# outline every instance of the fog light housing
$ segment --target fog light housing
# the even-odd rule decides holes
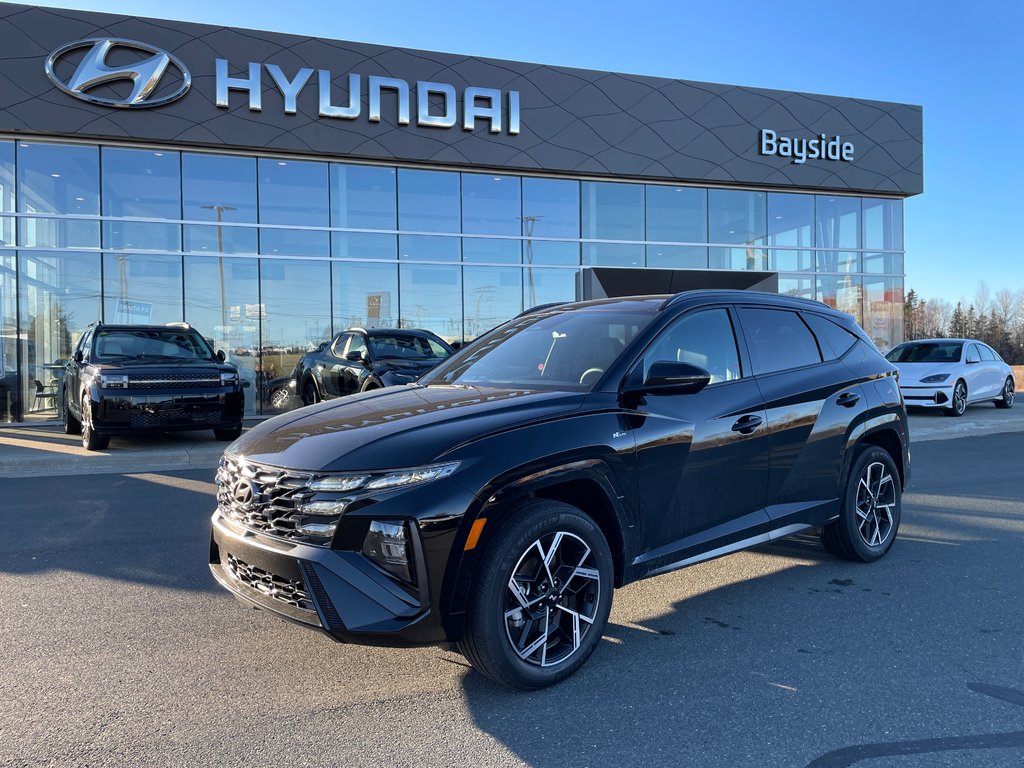
[[[372,520],[364,540],[362,550],[363,555],[390,574],[407,583],[412,584],[411,549],[406,525],[402,522]]]

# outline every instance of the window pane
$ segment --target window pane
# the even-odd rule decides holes
[[[18,210],[23,213],[43,213],[89,215],[99,215],[99,152],[97,147],[84,146],[18,142],[18,192],[17,196]],[[51,219],[21,219],[20,226],[19,244],[33,247],[99,247],[99,221],[63,221]]]
[[[831,307],[851,315],[862,325],[863,318],[861,304],[861,277],[856,275],[840,275],[836,276],[820,275],[817,279],[817,300],[822,302]]]
[[[334,316],[336,331],[355,326],[370,328],[380,327],[393,328],[397,326],[398,296],[398,270],[395,264],[347,262],[335,262],[333,266]]]
[[[707,243],[707,190],[699,188],[648,185],[646,189],[646,240],[651,241],[668,241],[698,243]]]
[[[795,272],[804,271],[814,271],[814,252],[801,250],[774,250],[769,252],[770,268],[774,270]]]
[[[817,342],[797,313],[788,311],[740,308],[744,329],[752,359],[755,374],[763,374],[811,365],[822,361]]]
[[[261,357],[257,367],[257,378],[262,382],[269,382],[289,374],[301,356],[332,335],[330,300],[330,261],[262,259],[260,265],[261,300],[262,304]]]
[[[559,269],[528,268],[524,270],[524,309],[555,302],[569,302],[577,300],[577,270]]]
[[[429,330],[449,342],[463,338],[461,272],[460,268],[444,265],[401,265],[400,270],[400,325],[404,328],[420,328]]]
[[[856,252],[832,251],[818,251],[816,255],[817,265],[817,271],[822,272],[843,273],[860,272],[860,254]]]
[[[579,182],[570,180],[531,178],[523,178],[522,183],[523,213],[522,235],[529,237],[553,237],[576,238],[580,236],[579,216],[580,218]]]
[[[184,264],[185,321],[189,322],[205,337],[213,340],[215,349],[224,350],[228,362],[237,366],[242,380],[250,382],[250,387],[244,390],[246,415],[254,415],[257,410],[257,401],[262,396],[256,374],[256,353],[259,346],[259,272],[257,259],[249,259],[185,256]]]
[[[521,263],[521,242],[517,240],[507,240],[476,238],[463,238],[463,261],[470,262],[503,263],[516,264]]]
[[[714,309],[685,316],[663,332],[644,356],[643,364],[645,380],[654,362],[682,362],[697,366],[709,372],[712,384],[741,378],[740,366],[735,337],[727,311],[723,309]]]
[[[806,247],[813,246],[814,214],[814,195],[777,193],[768,193],[768,229],[769,245]]]
[[[900,278],[886,277],[882,278],[864,277],[865,317],[863,326],[868,335],[881,351],[885,352],[903,340],[903,313],[904,309],[903,282]]]
[[[257,253],[258,233],[255,228],[227,226],[222,224],[257,222],[256,159],[246,157],[183,153],[182,158],[182,179],[183,219],[213,222],[210,226],[184,225],[184,250],[189,251],[201,251],[231,253]]]
[[[0,422],[7,423],[21,419],[21,401],[17,378],[17,357],[16,342],[19,336],[17,325],[16,262],[15,252],[0,252]]]
[[[523,241],[523,259],[525,264],[580,265],[580,244],[576,242],[547,241],[527,239]]]
[[[695,269],[706,269],[708,265],[708,248],[695,246],[651,245],[646,246],[647,267],[656,268]]]
[[[586,239],[627,240],[644,241],[644,185],[607,182],[581,182],[582,210],[582,236]]]
[[[888,250],[902,250],[904,246],[903,239],[903,201],[865,198],[863,202],[864,230],[864,248]]]
[[[15,211],[14,162],[14,142],[0,142],[0,212],[9,213]],[[0,245],[14,245],[14,219],[7,217],[0,217]],[[4,405],[0,403],[0,409]]]
[[[512,318],[522,311],[522,269],[516,268],[466,266],[463,271],[465,319],[465,337],[471,339]]]
[[[330,168],[331,188],[331,226],[363,229],[396,230],[396,169],[388,167],[332,164]]]
[[[181,204],[180,155],[176,152],[171,152],[103,147],[101,155],[102,163],[102,209],[104,216],[179,219],[182,213]],[[105,248],[177,251],[181,246],[181,228],[179,224],[105,221],[103,225],[103,243]]]
[[[134,323],[138,324],[180,322],[183,316],[182,297],[182,262],[180,256],[135,255],[105,253],[104,258],[104,321],[108,323]]]
[[[767,249],[750,247],[742,248],[712,248],[710,250],[710,265],[712,269],[741,270],[755,270],[764,271],[768,269],[768,253]]]
[[[461,259],[460,237],[401,235],[399,239],[399,249],[400,259],[414,261],[449,261],[456,262]]]
[[[582,263],[587,265],[600,266],[633,266],[638,267],[643,266],[645,251],[645,246],[639,243],[635,244],[627,243],[582,243]]]
[[[521,210],[520,206],[521,194],[519,176],[496,176],[488,174],[474,174],[464,173],[462,177],[462,232],[469,234],[493,234],[516,235],[520,234],[521,224]]]
[[[399,169],[398,178],[399,200],[398,206],[400,230],[456,233],[460,232],[460,173]]]
[[[859,338],[831,320],[811,312],[805,312],[803,317],[817,337],[823,353],[828,360],[843,356],[856,342]]]
[[[53,418],[57,416],[56,397],[37,398],[36,380],[42,384],[45,392],[55,395],[61,384],[63,365],[88,324],[100,319],[100,253],[52,253],[23,251],[18,254],[21,314],[22,364],[26,373],[23,381],[22,402],[27,405],[24,418],[42,417]],[[9,322],[14,324],[13,279],[8,290],[0,289],[0,314],[9,316]],[[3,362],[5,369],[4,378],[13,386],[14,354]],[[0,401],[0,413],[6,413],[6,403]]]
[[[282,161],[270,159],[259,159],[259,222],[266,224],[287,224],[301,226],[325,227],[329,224],[327,177],[327,164],[307,161]],[[329,252],[328,232],[273,229],[262,229],[260,233],[260,252],[267,254],[326,256]]]
[[[867,253],[863,254],[863,272],[874,273],[903,274],[904,261],[903,254],[895,252],[888,252],[886,253]]]
[[[764,245],[766,238],[766,193],[737,190],[709,189],[709,238],[711,243],[730,243],[754,245]]]
[[[829,248],[860,248],[860,218],[861,200],[857,197],[818,195],[816,199],[816,218],[817,246]]]
[[[779,294],[788,295],[814,300],[815,296],[815,282],[813,276],[787,275],[780,275],[778,285]]]
[[[333,256],[346,258],[393,260],[397,258],[397,237],[391,234],[352,233],[332,232],[331,239]]]

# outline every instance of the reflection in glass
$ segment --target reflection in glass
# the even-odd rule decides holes
[[[261,224],[282,224],[313,227],[325,227],[329,226],[327,163],[306,161],[284,161],[263,158],[259,159],[259,216]],[[260,232],[260,252],[266,254],[309,256],[327,256],[329,252],[329,233],[325,231],[310,231],[262,228]]]
[[[104,216],[167,219],[177,220],[182,216],[181,201],[180,158],[177,152],[104,147],[101,152],[102,166],[102,210]],[[103,221],[103,244],[105,248],[144,250],[177,251],[181,248],[181,225],[146,222]]]
[[[869,273],[903,274],[904,264],[904,257],[903,253],[895,252],[889,252],[885,253],[867,253],[863,254],[863,271]]]
[[[903,200],[898,200],[863,198],[864,248],[869,249],[892,250],[903,250]]]
[[[790,250],[773,250],[769,252],[769,265],[772,270],[793,272],[806,271],[814,271],[815,263],[814,251],[805,250]]]
[[[0,213],[11,213],[15,211],[15,198],[14,143],[7,141],[0,141]],[[0,245],[14,245],[14,218],[0,217]]]
[[[861,296],[861,277],[857,275],[818,275],[816,283],[817,300],[822,302],[831,307],[854,316],[858,323],[863,325],[863,320]]]
[[[460,237],[401,235],[399,239],[399,256],[401,260],[414,261],[449,261],[456,262],[461,259]]]
[[[159,324],[182,321],[182,261],[180,256],[105,253],[103,264],[104,321],[108,323]]]
[[[580,265],[580,246],[578,242],[545,241],[541,240],[525,239],[523,243],[523,262],[528,265],[533,264],[564,265],[571,266]]]
[[[463,173],[462,178],[462,232],[469,234],[489,234],[516,235],[520,234],[521,207],[520,177],[514,176],[498,176],[487,174]]]
[[[443,232],[456,233],[460,232],[460,174],[451,172],[399,169],[398,175],[399,207],[399,229],[409,231]]]
[[[840,251],[820,251],[816,252],[817,268],[818,272],[848,273],[860,271],[860,254],[856,252]]]
[[[332,336],[330,282],[330,261],[262,259],[260,265],[261,304],[262,312],[261,335],[261,357],[256,369],[257,381],[269,382],[278,378],[288,376],[301,356]]]
[[[62,383],[63,364],[70,356],[73,348],[88,324],[100,319],[100,253],[38,252],[21,251],[18,258],[22,364],[25,374],[22,380],[21,402],[26,405],[25,418],[57,418],[56,394]],[[0,315],[4,315],[3,324],[14,323],[13,281],[9,291],[0,290]],[[13,357],[3,363],[13,369],[15,362]],[[6,403],[0,403],[0,411],[5,411]]]
[[[18,375],[16,341],[19,335],[17,325],[16,257],[13,251],[0,251],[0,423],[8,423],[20,420],[22,408],[18,382]]]
[[[467,262],[520,264],[521,260],[521,241],[513,240],[478,238],[463,238],[463,260]]]
[[[472,266],[466,266],[463,270],[465,321],[464,334],[467,339],[471,339],[508,320],[523,311],[522,270],[515,268]]]
[[[256,159],[243,157],[192,153],[183,153],[182,158],[182,181],[183,219],[212,222],[212,225],[184,225],[184,250],[195,252],[230,253],[256,253],[258,249],[258,231],[254,228],[223,225],[238,223],[255,223],[257,219]]]
[[[815,281],[813,277],[809,276],[780,274],[778,282],[778,290],[780,294],[794,296],[813,300],[815,297]]]
[[[580,234],[580,226],[579,181],[525,177],[522,181],[522,191],[523,219],[522,234],[527,237],[579,238]]]
[[[395,328],[397,323],[398,301],[398,265],[392,264],[349,262],[335,262],[332,266],[334,321],[336,332],[355,326],[367,328]]]
[[[343,258],[393,260],[397,258],[397,237],[392,234],[360,233],[333,232],[331,236],[332,256]]]
[[[753,245],[764,245],[766,238],[766,193],[740,190],[709,189],[709,237],[711,243],[731,243]]]
[[[389,167],[354,165],[333,163],[330,167],[331,201],[331,225],[335,227],[392,230],[396,229],[396,169]]]
[[[768,193],[768,245],[781,246],[808,247],[813,245],[814,217],[814,196],[808,194]]]
[[[654,268],[693,269],[706,269],[709,263],[708,248],[701,246],[649,245],[646,248],[647,267]]]
[[[817,195],[816,200],[816,220],[817,246],[828,248],[860,248],[861,222],[860,216],[861,206],[861,199],[857,197],[834,195]]]
[[[639,184],[608,182],[581,182],[582,213],[582,237],[587,239],[644,241],[644,186]]]
[[[615,266],[638,267],[643,266],[645,247],[642,243],[582,243],[582,261],[583,265],[600,266]]]
[[[524,309],[555,302],[569,302],[577,300],[577,270],[563,269],[530,268],[523,270]]]
[[[445,265],[407,265],[400,266],[400,325],[404,328],[422,328],[431,331],[449,342],[463,338],[461,270]]]
[[[18,210],[23,213],[41,213],[87,215],[99,215],[99,149],[94,146],[18,142],[17,150],[18,182]],[[85,248],[99,246],[99,221],[92,221],[22,218],[19,223],[19,243],[24,246],[35,247]]]
[[[212,340],[215,348],[224,351],[228,362],[237,366],[242,379],[251,383],[244,391],[246,415],[255,415],[261,394],[256,375],[257,352],[259,345],[259,268],[257,259],[224,258],[187,255],[184,260],[184,318],[206,338]]]
[[[886,352],[903,339],[903,313],[904,309],[903,282],[901,278],[887,277],[864,277],[864,302],[865,316],[863,326],[869,337],[882,352]]]
[[[700,188],[654,185],[646,185],[646,240],[651,241],[667,241],[691,243],[707,243],[707,190]]]
[[[762,271],[767,270],[769,261],[767,249],[751,247],[739,248],[719,248],[711,247],[710,252],[710,265],[712,269],[741,270],[755,270]]]

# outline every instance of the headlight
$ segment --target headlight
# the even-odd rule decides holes
[[[239,381],[239,375],[235,372],[222,372],[220,375],[220,381],[222,386],[236,385]]]
[[[366,473],[324,476],[313,479],[309,485],[310,490],[321,492],[344,492],[356,490],[385,490],[433,481],[450,476],[459,467],[459,461],[450,463],[376,473]]]
[[[921,379],[921,383],[942,383],[950,377],[951,373],[946,373],[942,374],[937,374],[931,375]]]
[[[106,388],[127,388],[129,377],[124,375],[97,374],[94,379],[98,386]]]
[[[412,583],[411,570],[411,563],[406,526],[404,522],[372,520],[361,550],[366,557],[391,574],[408,583]]]

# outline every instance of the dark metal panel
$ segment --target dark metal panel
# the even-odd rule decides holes
[[[580,274],[580,300],[646,295],[674,294],[689,290],[712,289],[748,290],[778,293],[778,274],[773,272],[726,270],[682,270],[643,268],[583,268]]]

